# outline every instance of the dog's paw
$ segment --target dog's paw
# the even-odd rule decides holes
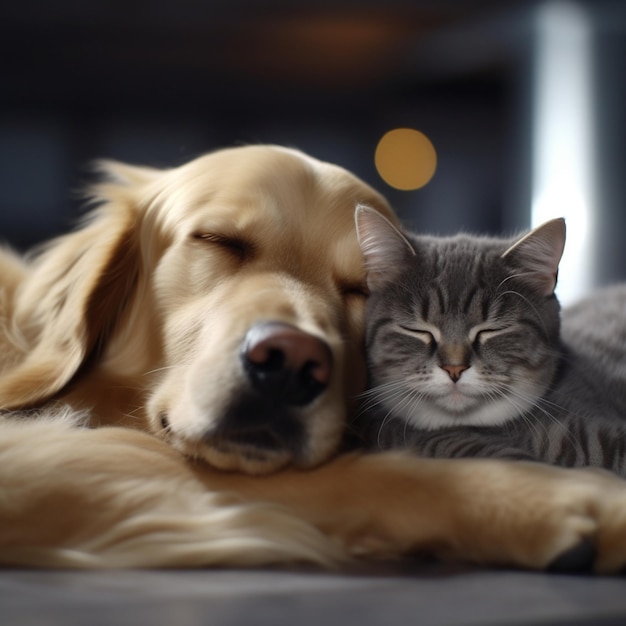
[[[593,540],[587,537],[583,539],[576,545],[568,549],[553,560],[548,566],[548,571],[556,573],[587,573],[592,571],[597,557],[597,549]]]
[[[595,571],[599,573],[617,573],[626,566],[626,482],[614,475],[602,470],[560,470],[560,475],[555,483],[549,485],[549,489],[557,491],[553,496],[556,507],[552,524],[556,526],[555,544],[560,544],[559,535],[564,536],[571,546],[560,551],[558,555],[550,560],[548,568],[553,571]],[[558,517],[562,511],[563,523],[559,524]]]
[[[460,505],[450,516],[455,522],[450,532],[453,556],[482,563],[510,565],[555,571],[615,573],[623,569],[626,564],[626,482],[607,472],[594,470],[556,468],[532,463],[503,463],[477,461],[473,468],[467,467],[464,480],[457,483],[462,493],[457,492]]]

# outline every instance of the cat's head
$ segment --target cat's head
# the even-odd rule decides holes
[[[416,427],[429,429],[461,425],[498,425],[506,422],[535,406],[552,381],[559,359],[559,304],[554,294],[559,263],[565,243],[565,224],[563,219],[552,220],[516,239],[501,239],[463,235],[447,238],[419,236],[401,232],[381,215],[361,205],[356,212],[357,230],[367,269],[369,290],[366,337],[370,382],[368,404],[380,406],[378,411],[406,420]]]

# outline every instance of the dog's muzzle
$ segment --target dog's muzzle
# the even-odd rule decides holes
[[[220,442],[229,448],[233,446],[262,451],[289,451],[297,457],[302,453],[306,445],[306,427],[300,415],[300,409],[312,403],[323,393],[330,383],[333,365],[332,352],[324,341],[291,325],[275,322],[257,324],[249,330],[243,342],[240,357],[249,386],[238,398],[234,398],[229,410],[211,434],[214,443]]]

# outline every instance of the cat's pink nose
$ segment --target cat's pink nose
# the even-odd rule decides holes
[[[451,379],[455,383],[460,379],[461,375],[465,370],[469,369],[469,365],[442,365],[442,369],[446,371]]]

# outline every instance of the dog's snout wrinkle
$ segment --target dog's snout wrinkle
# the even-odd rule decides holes
[[[247,376],[256,390],[279,405],[292,406],[304,406],[311,402],[324,391],[330,381],[332,370],[332,354],[328,345],[320,339],[293,326],[277,322],[270,322],[255,325],[248,331],[243,345],[242,358]]]

